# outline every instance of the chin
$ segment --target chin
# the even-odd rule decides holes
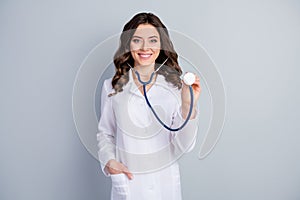
[[[138,65],[145,66],[147,66],[155,63],[155,61],[138,61],[138,63],[137,61]]]

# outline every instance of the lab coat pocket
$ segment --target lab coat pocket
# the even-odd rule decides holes
[[[123,173],[119,173],[121,174],[111,174],[112,186],[111,196],[111,200],[128,200],[129,198],[129,192],[128,177]]]

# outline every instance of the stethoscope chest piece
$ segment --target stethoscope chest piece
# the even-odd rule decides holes
[[[187,85],[191,86],[196,80],[196,78],[194,74],[190,72],[188,72],[184,75],[183,80],[186,85]]]

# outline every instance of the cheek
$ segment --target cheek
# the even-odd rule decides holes
[[[131,53],[132,56],[134,56],[134,55],[137,51],[138,50],[137,45],[131,43],[129,47],[131,49],[129,49]]]
[[[139,45],[132,43],[130,43],[130,50],[131,52],[136,51],[140,48]]]
[[[153,45],[152,49],[156,51],[160,51],[161,47],[160,43]]]
[[[161,47],[160,43],[158,44],[157,45],[153,47],[153,52],[154,50],[155,54],[159,54],[161,49]]]
[[[130,51],[132,58],[135,58],[136,56],[136,52],[134,50],[130,50]]]
[[[157,57],[158,57],[159,53],[160,53],[160,49],[155,49],[154,52]]]

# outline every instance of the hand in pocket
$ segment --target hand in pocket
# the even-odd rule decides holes
[[[133,174],[128,170],[126,166],[121,163],[113,159],[108,161],[105,167],[105,169],[108,173],[114,175],[112,174],[117,174],[124,173],[128,178],[128,179],[132,180],[133,178]]]

